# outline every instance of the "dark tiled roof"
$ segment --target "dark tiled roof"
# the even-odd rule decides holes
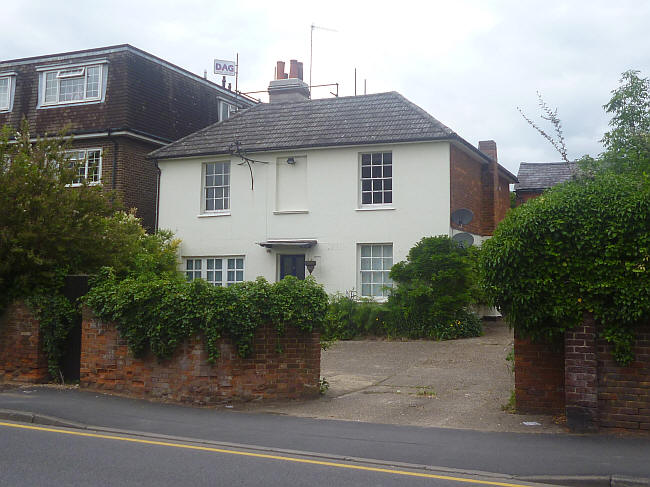
[[[262,151],[348,145],[434,140],[454,138],[470,146],[450,129],[398,93],[389,92],[360,96],[309,100],[296,102],[261,104],[239,112],[227,120],[207,127],[150,154],[154,158],[168,158],[212,154],[230,153],[231,147],[236,140],[247,153]]]
[[[576,163],[555,162],[553,163],[529,163],[521,162],[517,176],[519,183],[515,184],[515,191],[520,190],[535,190],[546,189],[570,179],[575,174],[576,168]]]

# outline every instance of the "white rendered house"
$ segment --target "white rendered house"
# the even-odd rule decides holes
[[[396,92],[351,97],[311,100],[305,83],[298,79],[278,79],[269,86],[271,102],[240,111],[227,120],[208,127],[150,154],[160,168],[158,227],[171,229],[182,241],[180,249],[183,270],[189,279],[202,278],[221,286],[262,276],[272,282],[291,274],[303,278],[311,266],[315,278],[330,293],[355,290],[357,295],[382,298],[391,284],[388,274],[392,265],[405,258],[410,248],[424,236],[470,232],[479,242],[490,233],[509,206],[509,185],[517,179],[496,163],[496,146],[490,140],[485,154]],[[452,210],[467,207],[475,214],[472,222],[464,227],[450,222]]]

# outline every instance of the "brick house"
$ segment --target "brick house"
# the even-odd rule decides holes
[[[126,207],[135,208],[147,229],[155,226],[155,208],[157,184],[157,168],[145,157],[151,151],[213,123],[227,118],[237,109],[253,106],[255,101],[129,45],[118,45],[94,49],[4,61],[0,61],[0,126],[7,124],[16,129],[25,117],[35,138],[58,134],[65,128],[73,138],[73,150],[69,156],[78,163],[79,173],[73,184],[80,184],[82,179],[114,189],[122,194]]]
[[[356,290],[359,295],[384,299],[390,266],[405,258],[410,248],[424,236],[469,232],[477,243],[490,236],[509,208],[509,184],[518,180],[498,163],[495,141],[482,141],[477,148],[397,92],[312,100],[307,86],[300,77],[300,69],[292,64],[291,77],[284,75],[284,63],[278,63],[276,78],[269,86],[270,102],[256,106],[210,126],[150,154],[161,168],[159,226],[172,229],[181,240],[182,269],[189,279],[203,278],[219,286],[263,276],[272,282],[291,274],[303,279],[306,267],[329,292]],[[451,221],[452,214],[459,209],[471,210],[474,219],[462,226]]]
[[[519,168],[517,175],[519,182],[515,184],[516,202],[519,205],[542,194],[545,190],[563,182],[570,180],[574,175],[576,171],[576,164],[563,162],[543,163],[529,163],[521,162]]]

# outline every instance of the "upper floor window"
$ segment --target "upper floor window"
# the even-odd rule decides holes
[[[89,184],[99,184],[101,180],[102,149],[83,149],[81,150],[73,150],[66,153],[70,166],[76,169],[75,177],[72,182],[73,187],[80,185],[85,181]]]
[[[204,187],[204,210],[207,212],[222,212],[230,209],[230,162],[218,162],[216,163],[209,163],[205,164]]]
[[[102,99],[103,77],[103,72],[104,68],[102,64],[91,65],[61,68],[62,69],[48,70],[43,72],[42,93],[42,105],[50,105],[74,103],[80,103],[92,101],[98,101]]]
[[[11,108],[12,94],[14,87],[14,75],[4,75],[0,74],[0,112],[5,111],[9,111]]]
[[[392,152],[374,152],[372,153],[361,153],[361,160],[360,178],[361,186],[361,205],[379,205],[390,204],[393,202],[392,195]]]

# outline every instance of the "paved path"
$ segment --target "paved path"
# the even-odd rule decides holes
[[[329,382],[330,387],[325,397],[317,401],[276,403],[268,405],[251,404],[235,407],[252,412],[271,412],[306,417],[336,419],[403,425],[466,428],[484,431],[537,432],[560,432],[564,429],[554,422],[554,417],[538,415],[517,415],[504,412],[502,406],[507,404],[514,386],[514,376],[505,358],[513,347],[513,333],[504,322],[486,322],[484,335],[476,338],[438,342],[421,340],[413,341],[361,340],[337,342],[322,355],[321,375]],[[538,422],[541,426],[525,426],[523,422]]]

